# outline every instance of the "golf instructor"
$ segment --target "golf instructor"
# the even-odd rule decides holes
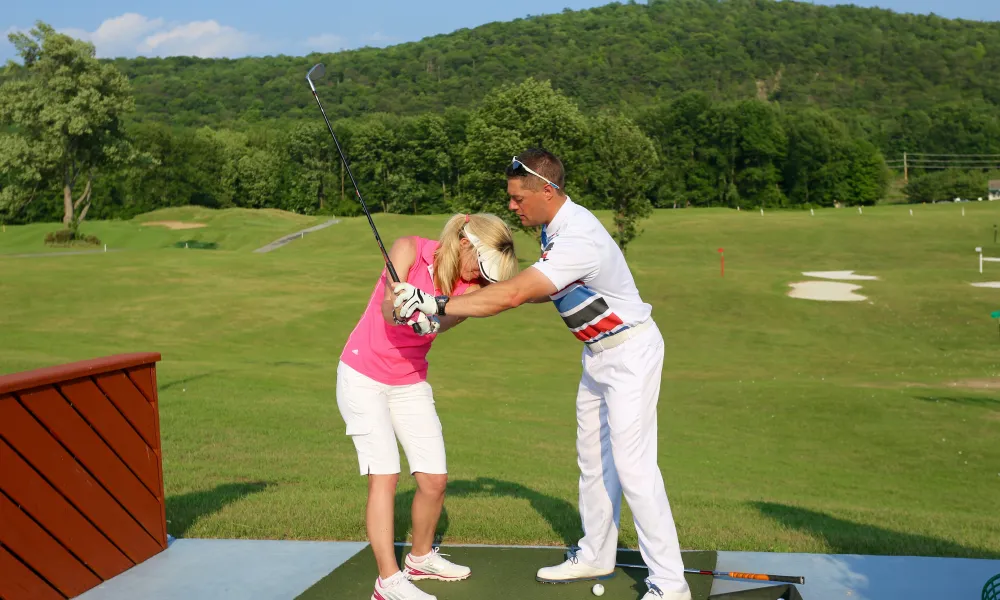
[[[543,150],[530,150],[515,158],[506,170],[509,207],[525,226],[542,226],[540,260],[511,279],[462,296],[434,295],[408,283],[394,284],[395,306],[403,319],[417,312],[440,318],[488,317],[528,302],[543,302],[551,299],[567,327],[585,345],[582,354],[583,371],[577,394],[579,500],[584,536],[562,564],[539,569],[536,579],[554,584],[613,576],[619,530],[621,497],[623,492],[633,513],[642,557],[649,569],[645,600],[690,600],[676,530],[657,458],[657,407],[664,354],[664,341],[651,316],[651,305],[643,303],[623,254],[599,220],[587,209],[573,202],[564,192],[564,170],[560,159]]]
[[[463,322],[463,317],[417,315],[416,321],[407,325],[395,318],[393,296],[385,268],[362,316],[346,342],[338,364],[336,393],[338,406],[357,451],[361,475],[369,478],[365,528],[379,569],[371,600],[434,600],[410,581],[428,579],[452,581],[468,578],[471,569],[449,562],[431,546],[443,504],[447,479],[445,448],[441,424],[436,412],[432,389],[426,380],[428,365],[426,357],[435,336]],[[501,218],[487,214],[457,215],[449,218],[438,241],[415,236],[398,238],[390,249],[390,261],[411,288],[426,294],[461,294],[511,278],[519,271],[512,234]],[[394,498],[401,468],[397,440],[401,443],[418,486],[412,504],[412,547],[401,573],[394,551]]]

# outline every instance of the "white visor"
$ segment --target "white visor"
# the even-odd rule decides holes
[[[478,237],[471,233],[467,228],[463,228],[463,233],[473,245],[477,253],[481,277],[489,282],[494,283],[499,281],[501,258],[501,253],[481,243]]]

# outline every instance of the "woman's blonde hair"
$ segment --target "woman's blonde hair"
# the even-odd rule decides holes
[[[504,281],[516,275],[519,270],[512,233],[508,225],[500,218],[492,214],[481,213],[477,214],[458,214],[451,217],[445,225],[439,240],[440,244],[434,256],[434,285],[445,295],[451,295],[460,276],[460,261],[461,239],[466,238],[466,230],[478,239],[481,245],[493,250],[499,257],[499,266],[498,281]]]

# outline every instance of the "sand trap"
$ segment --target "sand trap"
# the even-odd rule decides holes
[[[152,222],[146,222],[141,224],[145,226],[162,226],[171,229],[176,230],[200,228],[206,227],[207,224],[176,221],[154,221]]]
[[[982,282],[980,283],[971,283],[971,285],[975,287],[986,288],[1000,288],[1000,282]]]
[[[788,284],[793,288],[787,295],[793,298],[824,301],[863,301],[868,298],[853,292],[861,288],[861,286],[846,283],[818,281],[809,281]]]
[[[952,387],[972,389],[988,389],[986,390],[1000,389],[1000,378],[995,378],[993,379],[974,379],[951,382],[947,383],[948,387]]]
[[[854,274],[853,270],[847,271],[832,271],[810,272],[802,272],[805,276],[837,280],[876,280],[879,278],[875,276],[862,275]]]

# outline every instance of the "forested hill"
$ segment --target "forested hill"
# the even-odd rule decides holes
[[[132,79],[137,101],[136,119],[183,125],[222,125],[271,119],[315,118],[315,106],[304,77],[311,64],[323,61],[329,70],[320,95],[332,119],[379,111],[408,115],[441,110],[448,106],[471,107],[499,84],[520,81],[529,76],[547,80],[589,112],[599,107],[638,108],[656,104],[688,90],[705,91],[718,100],[763,97],[786,104],[814,104],[826,110],[887,115],[906,109],[924,109],[955,102],[982,110],[1000,106],[1000,22],[963,21],[847,6],[828,7],[788,1],[754,0],[649,0],[649,4],[612,4],[598,8],[489,24],[391,47],[296,57],[284,56],[227,60],[183,58],[115,60],[115,64]]]

